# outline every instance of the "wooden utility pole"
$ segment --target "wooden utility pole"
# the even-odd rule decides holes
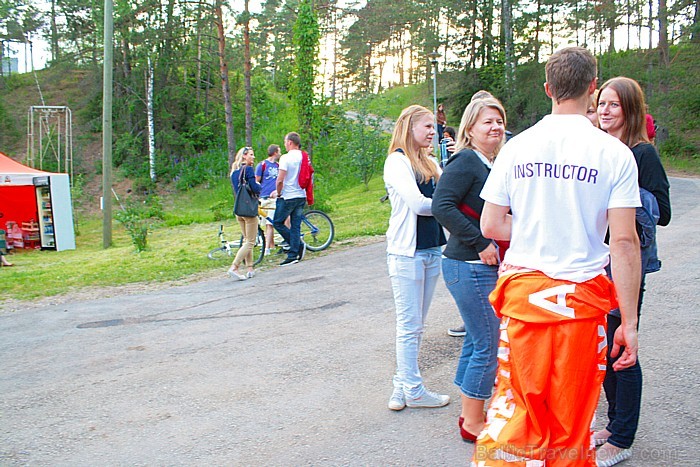
[[[103,75],[103,165],[102,169],[103,177],[103,248],[110,248],[112,241],[112,189],[111,185],[112,159],[112,123],[113,57],[113,0],[104,0],[104,52]]]

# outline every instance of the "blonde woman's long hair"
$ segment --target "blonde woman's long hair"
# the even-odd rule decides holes
[[[415,173],[419,175],[421,184],[432,178],[436,181],[439,179],[439,172],[436,164],[430,160],[430,156],[427,148],[422,148],[417,145],[413,136],[412,130],[417,121],[426,116],[434,117],[433,113],[425,107],[417,105],[411,105],[403,110],[397,121],[393,132],[389,150],[389,155],[398,149],[402,149],[405,156],[409,159],[411,166]]]
[[[466,148],[479,150],[473,145],[473,141],[469,135],[469,131],[476,123],[482,110],[489,108],[497,110],[503,119],[504,127],[506,126],[506,116],[505,111],[500,101],[493,97],[485,97],[472,100],[468,105],[463,114],[457,134],[457,140],[455,148],[455,153]],[[496,156],[505,142],[505,132],[504,137],[500,144],[495,150],[493,156]]]
[[[233,162],[231,166],[231,170],[229,176],[230,176],[243,165],[243,156],[247,154],[248,150],[249,151],[253,149],[249,147],[243,147],[237,152]]]

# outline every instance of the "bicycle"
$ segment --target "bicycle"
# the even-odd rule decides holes
[[[321,211],[317,210],[309,210],[302,213],[301,236],[309,251],[317,252],[326,249],[332,242],[334,238],[334,224],[328,215]],[[243,235],[238,241],[232,242],[226,240],[223,225],[220,225],[218,235],[221,246],[210,251],[207,255],[208,259],[219,260],[229,257],[234,257],[238,250],[243,245]],[[265,236],[262,228],[258,226],[253,252],[254,265],[258,265],[263,261],[265,254]],[[264,217],[268,222],[273,223],[272,219],[267,216],[266,210],[259,206],[259,219]],[[276,243],[280,244],[282,239],[276,236]]]
[[[208,258],[214,260],[221,260],[227,257],[235,257],[238,250],[243,244],[243,237],[242,235],[238,241],[232,242],[226,240],[223,225],[221,225],[218,234],[221,246],[210,251],[207,255]],[[257,265],[263,261],[265,250],[265,240],[264,233],[260,227],[258,227],[255,243],[253,250],[253,255],[254,265]]]
[[[318,210],[309,210],[302,212],[301,233],[301,237],[306,246],[309,251],[317,252],[326,249],[332,242],[334,238],[334,224],[327,214]],[[271,218],[267,216],[267,210],[261,207],[259,210],[259,219],[263,218],[270,223],[274,222]],[[275,243],[278,244],[284,240],[276,232],[275,239]]]

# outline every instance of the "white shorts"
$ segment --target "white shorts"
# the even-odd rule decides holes
[[[266,217],[270,219],[270,220],[274,219],[276,204],[276,199],[270,198],[260,199],[260,205],[266,212]],[[272,222],[268,221],[266,218],[262,218],[260,222],[260,226],[265,226],[269,224],[272,225]]]

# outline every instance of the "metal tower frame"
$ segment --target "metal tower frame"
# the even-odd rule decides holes
[[[28,113],[27,142],[27,159],[29,166],[42,170],[46,158],[51,157],[57,162],[57,172],[68,173],[72,184],[73,176],[72,112],[68,106],[30,106]]]

